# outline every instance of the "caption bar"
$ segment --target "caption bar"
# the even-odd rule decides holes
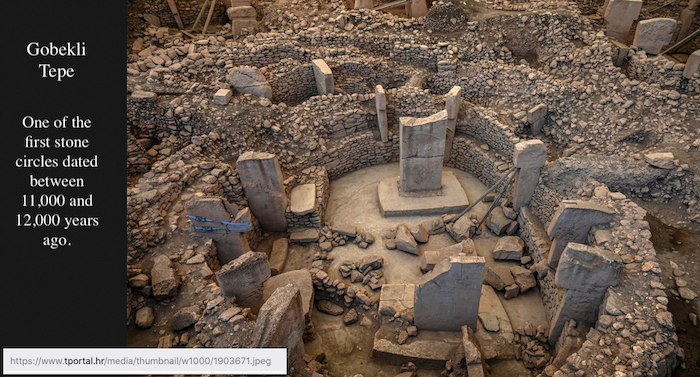
[[[287,375],[287,350],[283,348],[249,348],[243,349],[219,348],[43,348],[3,348],[3,375],[39,374],[58,375],[79,375],[92,374],[103,375],[118,374],[122,375],[175,374],[237,374],[260,375]]]

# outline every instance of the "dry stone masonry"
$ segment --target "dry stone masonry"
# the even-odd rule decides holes
[[[698,285],[693,253],[700,216],[699,126],[700,46],[696,39],[666,55],[660,53],[698,28],[697,0],[679,2],[526,0],[411,1],[387,10],[373,9],[388,3],[358,0],[285,2],[229,0],[217,4],[207,35],[180,32],[165,0],[128,1],[127,96],[127,319],[129,347],[286,347],[289,351],[289,376],[443,375],[447,376],[530,375],[541,377],[608,376],[688,376],[697,374]],[[187,27],[201,8],[189,1],[175,0]]]

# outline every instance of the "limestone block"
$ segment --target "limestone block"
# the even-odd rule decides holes
[[[493,256],[495,260],[514,260],[519,261],[523,255],[524,244],[523,240],[516,236],[504,236],[497,241],[493,251]]]
[[[455,86],[446,94],[446,103],[447,119],[457,119],[458,114],[460,109],[461,99],[461,92],[462,90],[460,86]]]
[[[250,209],[259,221],[263,229],[270,231],[285,231],[287,227],[285,213],[288,203],[284,188],[282,172],[276,156],[269,153],[248,151],[242,154],[238,159],[236,164],[245,195],[249,202]]]
[[[249,66],[241,66],[232,68],[229,72],[229,82],[237,92],[246,93],[255,95],[259,97],[268,98],[272,98],[272,89],[265,76],[260,73],[258,68]],[[232,22],[235,24],[237,20]]]
[[[591,227],[609,223],[612,219],[615,212],[611,209],[589,201],[573,200],[564,200],[551,219],[547,232],[554,240],[551,246],[548,258],[548,263],[551,268],[556,268],[559,262],[560,256],[566,245],[570,242],[583,243],[587,241]]]
[[[379,111],[386,111],[387,106],[386,97],[386,93],[384,89],[381,85],[377,85],[375,88],[375,98],[376,110]]]
[[[302,216],[311,213],[315,210],[316,198],[316,185],[312,183],[297,186],[292,191],[290,195],[290,204],[291,210],[295,215]]]
[[[424,252],[421,261],[421,272],[426,273],[433,270],[436,265],[452,256],[456,256],[460,253],[463,253],[467,255],[476,255],[476,251],[474,243],[471,239],[467,239],[452,246],[445,247],[439,250],[428,250]]]
[[[265,253],[257,252],[249,252],[226,264],[215,274],[222,293],[227,296],[236,296],[238,300],[243,302],[252,299],[262,298],[263,284],[271,275],[269,262]]]
[[[292,232],[290,235],[290,241],[293,243],[309,243],[318,241],[319,237],[318,229],[312,228],[304,229]]]
[[[419,278],[416,283],[414,310],[414,324],[420,329],[436,331],[460,331],[462,326],[466,325],[474,329],[476,328],[485,260],[483,257],[459,255],[447,259],[441,262],[430,272]]]
[[[288,362],[288,369],[303,360],[304,352],[303,337],[305,326],[305,321],[302,302],[302,296],[299,289],[291,284],[274,290],[274,292],[260,309],[253,333],[251,346],[258,348],[287,348]]]
[[[215,94],[213,99],[213,103],[219,105],[227,105],[230,100],[232,96],[233,92],[229,89],[219,89]]]
[[[168,257],[164,255],[158,255],[154,260],[151,272],[152,294],[157,299],[163,299],[175,296],[177,292],[179,281]]]
[[[411,17],[416,18],[425,16],[428,12],[428,9],[427,0],[412,0],[411,3]]]
[[[285,238],[281,238],[273,242],[273,243],[269,261],[272,276],[280,274],[284,269],[288,255],[289,241]]]
[[[448,120],[446,122],[446,129],[445,148],[443,161],[447,162],[451,156],[452,146],[456,129],[457,119],[459,112],[461,101],[461,86],[455,86],[446,94],[446,108]]]
[[[696,50],[691,54],[686,62],[685,68],[683,72],[683,76],[689,79],[693,77],[695,73],[700,72],[700,50]]]
[[[527,140],[517,143],[515,146],[513,154],[513,161],[515,166],[522,169],[529,169],[540,168],[546,164],[547,149],[544,143],[539,140]]]
[[[235,35],[239,35],[245,32],[250,32],[254,31],[257,26],[258,26],[256,18],[238,18],[231,21],[232,29],[232,33]],[[255,94],[260,97],[271,98],[271,94],[270,96]],[[262,90],[267,90],[264,86]],[[271,93],[271,88],[269,92]]]
[[[256,9],[251,6],[238,6],[236,7],[229,7],[226,12],[230,20],[233,20],[241,18],[256,18]]]
[[[665,152],[661,153],[651,153],[645,155],[645,161],[652,166],[663,169],[674,169],[675,167],[673,160],[674,160],[674,155],[669,152]]]
[[[334,93],[334,79],[332,71],[323,59],[316,59],[312,61],[312,65],[314,73],[317,89],[319,95],[331,94]]]
[[[346,223],[338,222],[334,222],[331,226],[331,228],[332,232],[336,232],[342,235],[344,235],[350,237],[356,237],[357,233],[356,227],[353,225]]]
[[[607,22],[606,34],[621,41],[626,42],[629,31],[633,23],[639,16],[642,5],[642,0],[610,0],[604,12],[604,17]]]
[[[577,243],[569,242],[563,252],[556,271],[555,283],[564,288],[587,292],[603,292],[610,286],[618,285],[622,275],[623,265],[622,261],[618,255],[608,250],[600,249]]]
[[[312,279],[309,271],[304,269],[286,272],[275,276],[273,276],[264,283],[264,300],[267,301],[277,289],[285,286],[291,284],[300,290],[302,301],[302,306],[305,317],[309,318],[312,308],[314,300],[314,291]]]
[[[679,20],[681,24],[681,28],[678,34],[678,40],[685,38],[690,33],[692,24],[697,12],[687,8],[682,10],[680,15]]]
[[[527,116],[528,121],[531,126],[531,131],[533,135],[537,135],[541,133],[542,128],[544,124],[546,115],[548,111],[547,104],[541,103],[529,110]]]
[[[411,233],[407,226],[402,224],[398,226],[395,240],[396,248],[402,251],[410,253],[415,255],[419,255],[419,252],[417,248],[417,243]]]
[[[447,112],[443,110],[428,117],[422,118],[400,117],[400,150],[401,190],[405,192],[437,190],[441,189],[442,168],[445,144]]]
[[[653,18],[655,19],[644,20],[639,22],[636,29],[633,45],[643,49],[646,53],[656,55],[660,53],[663,47],[669,43],[675,31],[677,24],[676,20],[668,18]]]

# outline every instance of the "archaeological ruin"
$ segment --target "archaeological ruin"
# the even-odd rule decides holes
[[[308,377],[481,376],[597,377],[700,376],[700,144],[700,0],[127,0],[126,104],[127,120],[127,345],[134,347],[286,347],[288,375]]]

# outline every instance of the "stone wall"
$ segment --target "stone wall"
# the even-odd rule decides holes
[[[166,0],[146,0],[142,10],[143,14],[150,14],[158,17],[162,27],[178,28],[175,18]],[[175,0],[179,13],[185,27],[188,29],[193,25],[202,7],[203,0]],[[210,25],[218,25],[225,24],[229,22],[225,7],[220,1],[214,9]],[[208,6],[200,22],[199,26],[203,27],[209,8]]]
[[[272,88],[273,95],[272,100],[277,103],[282,102],[289,104],[295,104],[303,101],[312,96],[317,95],[317,90],[311,63],[303,64],[291,59],[287,59],[283,62],[289,64],[279,64],[274,67],[270,67],[266,70],[268,81]]]
[[[511,130],[509,127],[500,122],[492,111],[475,105],[470,106],[461,106],[457,127],[457,132],[466,134],[484,142],[496,151],[503,155],[508,159],[512,159],[514,145],[521,141]]]

